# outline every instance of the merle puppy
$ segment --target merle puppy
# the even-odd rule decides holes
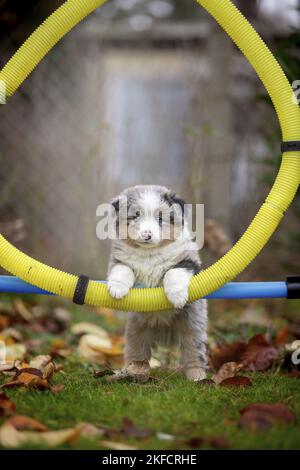
[[[205,379],[207,326],[207,302],[202,299],[188,304],[188,288],[192,276],[200,271],[200,261],[197,244],[192,238],[184,212],[184,202],[172,191],[163,186],[149,185],[126,188],[112,203],[118,235],[113,242],[108,271],[108,288],[111,295],[118,299],[123,298],[135,283],[148,287],[162,286],[168,299],[173,306],[171,310],[147,313],[129,312],[127,321],[125,339],[125,368],[133,361],[149,360],[151,356],[151,349],[160,344],[167,346],[178,345],[181,351],[182,367],[187,378],[191,380]]]

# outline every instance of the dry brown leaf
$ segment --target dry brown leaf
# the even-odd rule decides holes
[[[11,318],[8,316],[4,315],[0,315],[0,331],[7,329],[10,326],[11,322]]]
[[[246,347],[246,344],[242,342],[235,342],[230,344],[226,344],[214,350],[211,359],[213,368],[219,369],[224,363],[234,362],[241,363],[241,356],[244,351]]]
[[[4,425],[9,425],[14,427],[17,431],[29,430],[41,432],[45,432],[48,428],[43,424],[36,420],[30,417],[21,415],[16,415],[5,421]]]
[[[91,334],[86,334],[81,336],[78,348],[79,355],[87,359],[92,362],[96,362],[99,364],[104,365],[109,361],[119,362],[123,355],[122,350],[119,344],[120,340],[113,339],[109,337],[106,338]]]
[[[267,370],[278,358],[279,354],[279,350],[270,344],[263,335],[257,335],[250,339],[248,343],[238,342],[222,346],[215,351],[212,356],[212,365],[217,369],[227,362],[235,362],[243,364],[244,370],[261,371]]]
[[[17,298],[12,301],[12,305],[14,310],[16,314],[22,318],[25,322],[29,323],[33,321],[34,317],[31,311],[30,311],[22,300],[18,298]]]
[[[14,402],[10,400],[10,398],[4,393],[0,393],[0,416],[2,416],[10,414],[16,411],[16,406]]]
[[[291,424],[295,422],[295,416],[291,410],[287,405],[280,403],[271,404],[261,403],[254,403],[240,410],[241,415],[239,421],[239,426],[241,427],[250,429],[255,431],[258,430],[265,430],[269,429],[272,425],[278,423],[287,424]]]
[[[232,377],[229,377],[223,380],[220,384],[220,386],[225,387],[248,387],[253,385],[251,379],[245,376],[236,376]]]
[[[15,344],[7,344],[6,347],[6,354],[5,361],[6,363],[10,363],[17,360],[23,360],[26,354],[26,348],[24,344],[21,344],[17,343]]]
[[[28,386],[36,388],[40,390],[45,390],[49,388],[49,382],[55,370],[55,366],[51,360],[50,356],[43,355],[39,355],[32,360],[28,365],[22,366],[17,370],[15,375],[13,378],[2,385],[1,388],[9,388],[19,386]]]
[[[5,424],[0,427],[0,445],[6,448],[18,448],[22,446],[29,445],[39,445],[47,447],[56,447],[64,443],[73,441],[79,437],[80,433],[80,429],[76,428],[65,429],[57,431],[33,432],[35,431],[19,431],[9,424]]]
[[[1,332],[1,336],[2,336],[6,339],[4,340],[11,339],[15,342],[19,342],[23,341],[23,336],[16,328],[10,327],[8,328],[7,328]]]
[[[12,361],[14,362],[9,362],[1,364],[0,362],[0,373],[11,372],[15,372],[17,370],[17,366],[18,362],[16,361]]]
[[[30,361],[29,366],[33,368],[35,368],[41,371],[42,375],[43,378],[49,380],[52,376],[55,371],[55,366],[50,355],[39,355]]]
[[[27,372],[22,372],[17,376],[9,381],[4,383],[1,387],[2,388],[9,388],[21,386],[28,386],[39,389],[40,390],[45,390],[49,388],[49,383],[47,379],[44,379],[37,375]]]
[[[80,346],[84,344],[85,345],[89,348],[95,351],[104,352],[106,353],[108,351],[112,348],[112,342],[109,337],[101,337],[97,335],[91,334],[86,334],[81,337],[80,342]]]
[[[249,341],[241,357],[245,369],[249,370],[258,371],[262,371],[266,370],[278,359],[279,353],[278,349],[270,345],[269,343],[263,335],[256,335]]]
[[[79,423],[76,427],[80,431],[80,435],[85,438],[89,438],[93,439],[101,437],[104,435],[104,430],[95,426],[94,424],[89,423],[81,422],[83,423]]]
[[[218,372],[213,375],[211,379],[217,384],[219,384],[226,379],[233,377],[243,368],[243,365],[235,362],[229,362],[222,365]]]
[[[81,323],[74,324],[71,328],[71,332],[76,335],[90,334],[100,336],[98,337],[107,338],[109,341],[109,333],[105,330],[99,326],[89,322],[79,322]]]

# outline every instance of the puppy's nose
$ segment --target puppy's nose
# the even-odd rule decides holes
[[[143,240],[147,241],[151,240],[152,236],[152,232],[150,230],[146,230],[142,232],[141,236]]]

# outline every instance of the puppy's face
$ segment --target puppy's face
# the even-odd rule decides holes
[[[154,247],[162,246],[171,243],[179,237],[182,233],[184,222],[184,201],[178,197],[175,193],[162,186],[147,185],[145,186],[137,186],[123,191],[112,203],[115,212],[118,236],[126,243],[132,246],[150,249]]]

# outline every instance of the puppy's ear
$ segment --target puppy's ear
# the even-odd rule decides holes
[[[166,202],[171,206],[176,204],[179,205],[182,211],[182,214],[184,211],[185,201],[173,191],[169,191],[165,193],[163,197]]]
[[[116,198],[111,201],[111,204],[116,214],[117,215],[118,215],[120,208],[120,201],[119,197]]]
[[[167,203],[170,207],[175,206],[175,212],[179,213],[181,218],[181,223],[184,224],[185,215],[185,206],[186,202],[178,195],[173,191],[167,191],[163,196],[163,198]],[[177,211],[176,209],[177,206]]]

